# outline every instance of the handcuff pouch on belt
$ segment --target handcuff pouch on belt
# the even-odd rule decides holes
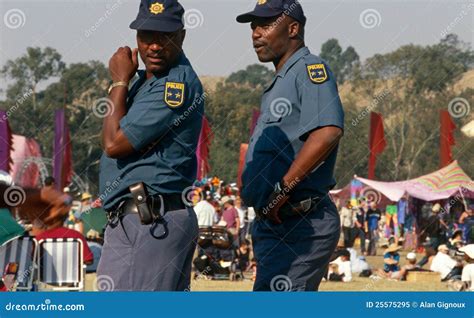
[[[142,182],[140,182],[129,186],[129,189],[138,212],[140,220],[142,225],[147,225],[154,224],[150,229],[150,233],[154,238],[159,239],[166,237],[168,233],[167,226],[165,221],[163,217],[164,213],[164,200],[162,195],[153,196],[149,196],[145,184]],[[159,211],[156,206],[157,200],[159,200]],[[162,225],[162,229],[158,229],[159,225]],[[155,233],[157,229],[159,230],[157,235]]]
[[[155,198],[149,196],[145,185],[141,182],[128,186],[134,202],[137,208],[141,223],[144,225],[148,225],[153,223],[157,219],[161,218],[161,214],[154,211],[154,202]],[[160,209],[163,208],[163,202],[160,203]],[[161,196],[159,197],[163,200]]]

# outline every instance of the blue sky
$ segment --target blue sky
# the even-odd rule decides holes
[[[321,44],[330,38],[337,38],[344,48],[352,44],[363,60],[377,53],[389,52],[404,44],[412,43],[425,45],[438,42],[443,35],[449,32],[458,34],[463,41],[472,43],[474,36],[474,2],[453,0],[445,1],[321,1],[301,0],[307,19],[306,41],[312,52],[319,53]],[[99,60],[107,64],[109,58],[119,46],[135,45],[135,33],[127,27],[137,14],[139,0],[112,0],[100,1],[84,0],[64,1],[18,0],[12,1],[0,0],[0,12],[3,20],[0,26],[0,65],[23,54],[28,46],[54,47],[61,53],[66,63],[83,62],[90,60]],[[188,10],[188,28],[185,50],[198,74],[224,76],[258,61],[251,47],[250,26],[236,23],[235,16],[254,7],[256,0],[181,0],[182,5]],[[5,89],[5,82],[1,81],[0,89]]]

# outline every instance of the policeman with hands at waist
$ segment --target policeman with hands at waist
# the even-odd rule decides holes
[[[334,204],[328,197],[328,191],[336,184],[333,175],[338,143],[343,134],[344,115],[335,79],[327,64],[317,56],[311,54],[304,41],[305,16],[299,2],[295,0],[258,0],[254,10],[238,16],[237,21],[241,23],[251,23],[253,46],[260,62],[273,62],[276,72],[274,79],[264,92],[261,103],[261,114],[249,144],[242,180],[242,197],[247,205],[255,208],[259,217],[251,230],[257,267],[257,276],[254,286],[255,291],[277,290],[313,291],[317,290],[339,238],[340,224],[338,213]]]
[[[98,269],[98,289],[105,290],[177,291],[189,289],[191,270],[191,264],[198,234],[198,226],[196,216],[192,208],[187,206],[182,198],[183,191],[191,186],[196,176],[196,150],[204,109],[202,85],[182,49],[185,33],[183,22],[184,8],[175,0],[141,0],[137,18],[130,24],[130,28],[137,30],[137,50],[126,47],[119,48],[109,61],[109,68],[113,83],[109,90],[109,98],[113,108],[103,120],[102,139],[104,152],[100,164],[100,192],[109,221],[105,231],[105,241]],[[138,70],[138,53],[145,65],[145,70]]]

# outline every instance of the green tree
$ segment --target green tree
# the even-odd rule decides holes
[[[226,80],[226,84],[236,84],[248,87],[262,87],[264,88],[269,85],[272,80],[274,76],[274,72],[270,70],[266,67],[262,65],[258,64],[253,64],[248,66],[245,70],[241,70],[231,74],[229,76]]]
[[[320,57],[328,63],[338,82],[342,83],[348,79],[350,79],[352,73],[359,63],[359,56],[353,47],[349,46],[344,52],[337,39],[330,39],[322,44],[321,50]]]
[[[353,88],[360,100],[367,101],[357,105],[359,109],[367,107],[371,110],[381,112],[384,118],[387,146],[384,152],[379,158],[376,172],[378,177],[385,180],[397,180],[411,178],[437,169],[439,164],[438,154],[439,144],[439,110],[448,108],[449,102],[459,94],[453,91],[452,85],[468,68],[471,62],[472,51],[452,37],[449,41],[443,40],[439,43],[431,46],[405,45],[394,51],[383,55],[379,54],[365,61],[357,78],[352,82]],[[463,91],[462,95],[472,103],[472,96]],[[364,120],[369,121],[369,115]]]
[[[26,54],[14,60],[7,61],[1,72],[5,76],[15,81],[17,85],[12,87],[12,90],[7,91],[7,96],[10,92],[9,98],[18,94],[18,85],[24,88],[31,88],[33,92],[32,101],[33,109],[36,110],[37,104],[36,100],[37,86],[40,82],[60,75],[66,65],[61,60],[61,56],[55,49],[48,47],[44,49],[37,47],[28,47]]]

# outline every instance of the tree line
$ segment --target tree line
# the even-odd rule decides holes
[[[376,174],[379,180],[401,180],[418,176],[436,170],[439,165],[438,151],[439,139],[439,110],[447,109],[453,99],[461,98],[473,106],[474,84],[466,85],[461,90],[454,85],[474,66],[474,53],[470,45],[459,40],[456,35],[449,34],[438,43],[425,46],[409,44],[385,54],[377,54],[362,62],[354,47],[342,48],[336,39],[330,39],[323,44],[319,54],[329,65],[336,76],[345,111],[345,135],[341,142],[336,169],[337,186],[344,186],[354,175],[367,176],[368,152],[369,111],[381,112],[384,118],[387,146],[384,152],[378,159]],[[63,62],[60,53],[53,48],[29,47],[24,55],[9,61],[2,67],[1,73],[10,83],[5,92],[5,100],[0,101],[0,108],[8,111],[9,121],[13,132],[37,140],[45,157],[51,157],[54,131],[54,110],[61,107],[66,109],[72,139],[74,171],[89,184],[92,192],[97,192],[99,165],[99,160],[102,153],[100,135],[102,120],[92,109],[97,100],[107,96],[107,89],[110,82],[107,67],[100,61],[67,64]],[[248,143],[253,111],[259,109],[261,95],[274,76],[274,72],[263,65],[254,64],[232,74],[212,88],[207,88],[206,113],[214,133],[211,149],[211,175],[217,175],[229,182],[236,181],[240,143]],[[471,139],[463,135],[458,128],[455,133],[456,143],[453,149],[453,155],[470,176],[474,176],[474,146]],[[452,117],[459,129],[473,117],[468,108],[465,115]],[[27,91],[30,98],[24,98]]]

